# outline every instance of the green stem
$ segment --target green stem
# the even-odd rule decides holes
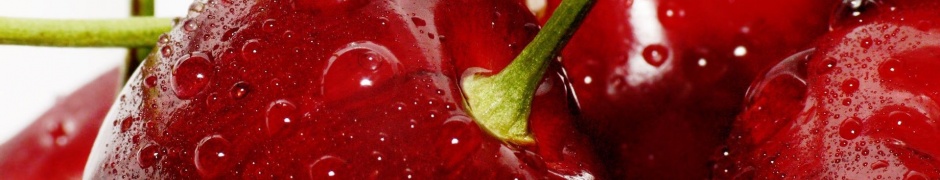
[[[76,19],[41,19],[0,17],[0,44],[76,47],[152,47],[162,33],[169,31],[172,25],[172,20],[168,18],[139,17],[119,19],[80,20]]]
[[[478,124],[486,130],[501,140],[516,144],[530,144],[535,142],[528,128],[528,119],[535,90],[550,62],[565,45],[593,4],[594,0],[564,0],[556,10],[544,27],[530,44],[504,69],[496,75],[488,76],[477,74],[462,78],[462,87],[466,95],[468,108]]]
[[[125,84],[133,73],[133,70],[143,62],[151,52],[153,46],[146,46],[148,47],[134,48],[128,48],[128,56],[123,67],[121,71],[121,84]],[[155,4],[153,0],[131,0],[131,15],[137,17],[149,17],[154,16],[155,12]]]

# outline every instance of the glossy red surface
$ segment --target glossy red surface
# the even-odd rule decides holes
[[[830,16],[840,1],[794,0],[786,1],[738,0],[606,0],[599,1],[561,55],[563,64],[568,70],[581,111],[580,126],[593,137],[601,155],[615,177],[642,179],[701,179],[709,177],[711,167],[710,156],[719,150],[726,137],[732,121],[740,111],[741,103],[748,86],[756,75],[787,56],[807,48],[829,29]],[[550,1],[549,10],[553,9],[559,1]]]
[[[519,2],[496,0],[398,1],[357,1],[274,0],[270,1],[214,0],[193,5],[190,15],[159,41],[160,53],[151,55],[137,75],[133,76],[124,94],[126,98],[111,113],[108,121],[128,119],[117,125],[104,127],[87,166],[86,177],[95,178],[121,177],[231,179],[322,179],[326,178],[355,179],[467,178],[478,179],[544,179],[604,176],[588,141],[574,128],[566,77],[557,63],[548,72],[536,95],[530,125],[538,143],[524,146],[505,144],[480,129],[464,107],[458,83],[462,73],[473,66],[498,71],[509,63],[533,37],[539,28],[534,18]]]
[[[119,71],[115,68],[101,75],[71,94],[58,101],[55,105],[13,138],[0,146],[0,176],[5,179],[80,179],[87,159],[102,122],[114,101],[118,91]]]
[[[717,179],[748,179],[759,177],[780,179],[940,179],[940,164],[937,160],[940,148],[937,120],[940,109],[937,102],[939,90],[937,85],[940,51],[940,27],[940,14],[934,9],[940,4],[929,1],[881,1],[876,4],[863,5],[868,9],[844,22],[834,31],[820,40],[815,49],[797,54],[777,65],[751,87],[744,111],[734,125],[728,148],[719,156],[714,171]]]

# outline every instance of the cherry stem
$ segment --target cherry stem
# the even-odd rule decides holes
[[[83,20],[77,19],[45,19],[0,17],[0,44],[50,46],[73,47],[153,47],[159,36],[172,28],[173,22],[170,18],[136,17],[131,18]]]
[[[462,87],[466,95],[468,109],[478,124],[489,133],[504,141],[522,145],[534,143],[534,139],[528,129],[528,120],[535,91],[545,72],[550,61],[554,59],[574,33],[585,16],[590,10],[595,0],[563,0],[544,27],[519,55],[505,68],[495,75],[489,76],[481,74],[466,75],[462,80]]]
[[[145,46],[147,47],[131,48],[128,49],[128,56],[124,64],[121,68],[121,84],[124,85],[133,73],[136,68],[145,60],[152,50],[153,46]],[[149,17],[154,16],[155,12],[155,4],[154,0],[131,0],[131,15],[137,17]]]

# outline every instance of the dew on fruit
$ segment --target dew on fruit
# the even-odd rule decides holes
[[[149,76],[145,79],[145,83],[146,87],[151,88],[155,87],[157,83],[157,77],[152,75],[150,76]]]
[[[859,80],[855,78],[850,78],[842,83],[841,88],[841,90],[847,94],[851,94],[850,95],[856,92],[859,88]]]
[[[262,24],[262,31],[267,32],[271,32],[275,31],[276,27],[276,25],[277,21],[274,19],[266,19]]]
[[[183,29],[186,31],[195,31],[198,27],[198,23],[192,20],[186,20],[183,25]]]
[[[245,97],[250,91],[248,84],[245,82],[241,81],[236,83],[231,87],[230,92],[230,96],[234,99],[240,99]]]
[[[879,75],[884,79],[892,79],[895,77],[897,77],[901,70],[901,64],[899,60],[897,59],[892,58],[882,63],[879,67]]]
[[[158,145],[152,144],[148,144],[141,148],[137,151],[137,155],[138,165],[142,168],[147,168],[152,166],[158,162],[163,156],[164,155],[160,154],[160,149]]]
[[[247,40],[242,47],[241,52],[242,58],[245,60],[249,61],[258,60],[260,56],[262,44],[258,39],[250,39],[252,40]]]
[[[442,158],[445,160],[445,165],[449,167],[454,167],[467,158],[472,153],[479,149],[481,141],[479,129],[468,116],[458,115],[449,118],[445,121],[440,132],[440,142],[437,143],[441,153]]]
[[[851,117],[843,121],[839,127],[839,133],[842,138],[848,140],[852,140],[858,137],[861,132],[862,127],[861,125],[861,121],[859,118],[855,117]]]
[[[170,42],[169,35],[165,34],[163,34],[159,37],[158,42],[159,44],[164,45]]]
[[[396,76],[399,72],[401,65],[399,61],[393,53],[387,47],[368,41],[361,41],[347,44],[347,46],[337,51],[331,56],[329,60],[321,82],[323,88],[322,92],[325,97],[332,98],[341,98],[353,95],[356,90],[364,89],[368,89],[374,86],[379,86]]]
[[[656,44],[652,45],[650,45],[644,48],[642,52],[642,55],[644,59],[649,64],[655,67],[657,67],[661,65],[667,60],[669,56],[669,52],[668,48],[662,45]]]
[[[869,37],[865,38],[863,38],[860,42],[860,46],[863,48],[870,48],[873,44],[873,42],[871,38]]]
[[[196,52],[181,58],[176,66],[173,70],[172,74],[173,76],[172,80],[173,88],[175,91],[178,98],[183,99],[188,99],[201,92],[208,83],[212,76],[212,66],[208,56],[202,53]]]
[[[351,170],[349,166],[345,160],[341,158],[329,155],[327,155],[320,158],[308,166],[308,174],[311,179],[322,179],[331,178],[342,177],[348,173],[352,173],[349,171]]]
[[[426,26],[427,24],[424,20],[418,17],[413,17],[411,18],[412,22],[416,25],[415,26],[421,27],[422,26]]]
[[[173,50],[171,49],[173,48],[168,45],[166,45],[162,47],[161,46],[160,51],[162,56],[165,57],[170,57],[168,56],[172,55]]]
[[[294,121],[298,120],[296,113],[297,108],[294,104],[289,101],[281,99],[271,103],[268,107],[266,114],[265,125],[266,123],[266,129],[269,135],[273,135]]]
[[[195,155],[193,161],[197,170],[203,177],[208,178],[214,177],[227,167],[230,156],[228,153],[229,141],[219,135],[211,135],[203,138],[197,145],[194,151]]]
[[[127,132],[133,124],[133,122],[136,120],[131,116],[127,116],[129,117],[125,117],[121,122],[120,132]]]

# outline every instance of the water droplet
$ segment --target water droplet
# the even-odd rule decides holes
[[[266,114],[266,125],[268,134],[271,135],[275,134],[285,126],[290,124],[294,121],[298,120],[295,112],[297,108],[294,104],[286,100],[277,100],[269,105]]]
[[[860,119],[856,117],[852,117],[843,121],[840,126],[839,133],[841,137],[845,139],[850,140],[857,138],[860,134],[862,128]]]
[[[879,66],[879,75],[884,79],[892,79],[900,74],[902,67],[900,61],[897,59],[892,58],[887,60]]]
[[[912,170],[911,170],[904,174],[904,180],[927,180],[929,179],[927,175],[923,173]]]
[[[412,17],[411,19],[414,24],[419,27],[427,25],[426,24],[426,23],[423,19],[416,17]]]
[[[168,44],[170,41],[169,36],[166,34],[162,34],[159,38],[158,43],[162,45]]]
[[[882,160],[878,160],[878,161],[871,164],[871,168],[874,170],[885,168],[887,168],[889,165],[890,164],[886,161]]]
[[[154,144],[148,144],[138,150],[137,155],[138,165],[142,168],[147,168],[152,166],[158,162],[163,156],[164,155],[160,154],[160,147]]]
[[[214,177],[228,166],[231,155],[228,151],[229,145],[229,141],[218,135],[214,135],[212,136],[208,136],[204,138],[198,143],[194,152],[195,153],[194,162],[199,173],[205,178],[209,178]]]
[[[271,32],[275,31],[276,27],[276,25],[277,21],[274,19],[266,19],[262,24],[262,25],[261,29],[265,32]]]
[[[388,81],[398,74],[401,64],[391,51],[387,48],[381,45],[370,42],[354,42],[335,52],[329,60],[321,82],[323,87],[322,92],[325,98],[333,100],[344,98],[353,95],[369,95],[365,94],[357,93],[375,86],[380,86]]]
[[[250,92],[249,87],[247,83],[242,81],[236,83],[232,86],[230,90],[230,94],[233,99],[240,99],[245,97]]]
[[[173,71],[172,83],[177,96],[181,99],[188,99],[202,91],[207,84],[212,75],[212,67],[208,56],[202,53],[196,52],[181,58]]]
[[[241,50],[242,52],[242,58],[245,60],[251,61],[259,59],[261,51],[262,44],[261,43],[258,39],[252,39],[246,41]]]
[[[857,91],[859,88],[859,80],[855,78],[850,78],[842,83],[841,90],[847,94],[851,94],[850,95]]]
[[[186,20],[183,25],[183,29],[186,31],[195,31],[198,27],[198,23],[192,20]]]
[[[155,87],[157,82],[157,77],[156,77],[152,75],[150,76],[149,76],[145,79],[145,83],[146,87],[151,88]]]
[[[125,118],[121,121],[121,126],[120,128],[121,132],[127,132],[133,124],[133,123],[135,120],[133,117],[129,116]]]
[[[863,48],[870,48],[873,44],[872,39],[869,37],[867,37],[860,40],[860,46]]]
[[[650,45],[643,49],[642,55],[648,64],[652,65],[657,67],[661,65],[667,60],[669,56],[669,52],[668,48],[662,45],[656,44],[652,45]]]
[[[850,98],[846,98],[842,100],[842,105],[848,106],[851,105],[852,101]]]
[[[309,166],[309,172],[310,179],[322,179],[342,177],[350,173],[350,168],[346,161],[340,158],[328,155],[322,157],[314,162]]]
[[[446,166],[449,167],[455,167],[463,161],[468,158],[468,156],[480,148],[481,140],[479,129],[468,116],[458,115],[448,118],[443,125],[441,131],[442,134],[438,136],[442,139],[437,143],[439,148],[441,148],[440,152]]]
[[[167,57],[171,56],[173,52],[172,47],[168,46],[170,45],[164,45],[160,50],[161,54],[163,57]]]

